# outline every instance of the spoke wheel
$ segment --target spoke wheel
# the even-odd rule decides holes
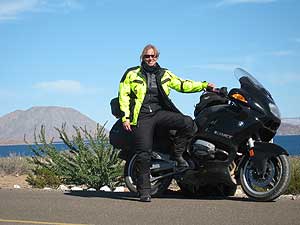
[[[124,176],[126,185],[131,192],[137,192],[136,183],[137,178],[136,165],[136,154],[135,154],[126,162],[124,170]],[[169,186],[172,180],[172,177],[168,177],[157,180],[151,182],[151,195],[154,196],[158,196],[165,192]],[[157,172],[152,168],[155,168],[155,165],[152,165],[150,171],[151,171],[150,180],[164,174]]]
[[[288,186],[290,178],[290,165],[288,159],[286,155],[279,155],[281,156],[274,157],[267,160],[266,165],[266,171],[264,175],[258,175],[256,168],[254,166],[252,161],[248,159],[243,162],[240,172],[241,185],[244,191],[249,197],[253,198],[258,201],[270,201],[275,199],[285,192]]]

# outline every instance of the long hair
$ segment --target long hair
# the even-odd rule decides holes
[[[159,52],[157,48],[153,45],[151,44],[149,44],[145,46],[140,56],[140,60],[142,61],[144,57],[144,54],[145,56],[147,50],[149,49],[153,49],[155,54],[155,57],[158,58],[160,53]]]

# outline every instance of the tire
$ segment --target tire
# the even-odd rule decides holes
[[[251,198],[257,201],[271,201],[277,198],[286,191],[288,187],[291,175],[290,164],[287,155],[280,155],[275,157],[267,159],[267,165],[266,176],[263,178],[258,177],[256,174],[256,170],[253,166],[252,162],[249,158],[245,159],[241,166],[240,173],[241,186],[246,195]]]
[[[136,184],[136,177],[135,166],[137,154],[133,154],[132,156],[128,158],[125,165],[124,172],[125,183],[128,188],[131,192],[137,193]],[[172,177],[168,177],[157,180],[151,183],[151,190],[150,194],[153,196],[159,196],[165,192],[169,186],[172,180]],[[151,177],[155,177],[154,176],[151,172]],[[158,174],[161,175],[163,174]]]

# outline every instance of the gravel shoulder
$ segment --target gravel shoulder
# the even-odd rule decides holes
[[[27,175],[19,175],[21,176],[15,175],[8,175],[6,176],[0,176],[0,189],[29,189],[35,191],[57,191],[61,192],[63,190],[45,189],[46,190],[32,188],[26,181],[26,179]],[[300,195],[282,195],[279,199],[296,200],[300,201]],[[247,196],[245,195],[240,187],[239,186],[236,192],[235,197],[242,198],[247,198]],[[179,190],[178,186],[174,182],[170,185],[169,190],[171,192],[178,192]],[[125,188],[125,192],[129,192],[127,188]]]

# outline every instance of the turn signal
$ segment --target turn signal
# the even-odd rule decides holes
[[[249,154],[250,157],[254,157],[255,153],[254,155],[254,150],[252,149],[250,149]]]
[[[244,96],[240,94],[236,93],[237,94],[230,95],[235,99],[245,103],[248,103]]]

